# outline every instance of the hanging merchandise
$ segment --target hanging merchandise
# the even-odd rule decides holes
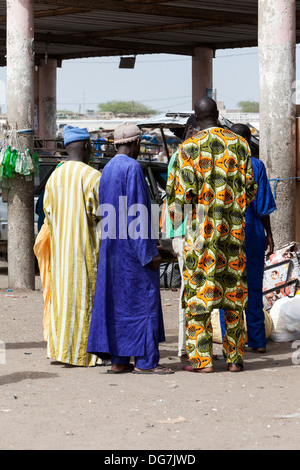
[[[8,185],[8,181],[14,176],[19,175],[23,176],[27,180],[32,180],[32,174],[39,177],[40,170],[38,157],[35,151],[34,154],[34,158],[28,148],[22,148],[20,143],[19,132],[24,133],[24,131],[8,130],[0,152],[0,179],[2,187],[6,187]]]
[[[3,176],[7,178],[11,178],[12,174],[11,168],[10,165],[11,150],[11,146],[7,144],[5,149],[2,162],[3,170]]]

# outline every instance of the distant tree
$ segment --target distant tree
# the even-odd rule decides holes
[[[74,114],[74,112],[69,110],[64,110],[64,109],[62,110],[57,110],[57,114],[61,114],[68,115]]]
[[[99,112],[111,112],[115,115],[120,114],[155,114],[158,112],[154,110],[139,102],[133,101],[109,101],[98,105]]]
[[[259,104],[258,102],[250,101],[242,101],[238,103],[238,106],[241,110],[241,112],[250,113],[258,113],[259,111]]]

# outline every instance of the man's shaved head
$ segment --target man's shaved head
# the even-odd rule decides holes
[[[194,108],[196,117],[201,128],[208,127],[212,125],[217,125],[218,115],[219,115],[216,102],[211,98],[207,96],[203,96],[196,101]]]
[[[230,129],[230,130],[236,134],[245,138],[249,145],[250,147],[251,143],[251,131],[249,127],[249,126],[246,125],[241,123],[236,123],[238,124],[233,124]]]
[[[211,98],[206,96],[202,97],[196,101],[195,106],[195,114],[199,117],[204,118],[202,117],[216,116],[218,113],[217,105],[215,101]]]

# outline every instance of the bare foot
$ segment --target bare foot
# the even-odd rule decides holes
[[[238,364],[230,363],[229,365],[228,363],[227,369],[231,372],[241,372],[243,370],[243,366],[242,364]]]
[[[181,362],[184,363],[188,363],[189,361],[189,359],[188,354],[182,354],[180,357]]]

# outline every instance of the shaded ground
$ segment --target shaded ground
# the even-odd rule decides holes
[[[0,339],[6,345],[6,364],[0,364],[0,418],[1,422],[0,449],[49,449],[162,450],[235,449],[299,449],[300,413],[300,366],[293,363],[292,358],[297,352],[290,343],[268,343],[267,354],[260,356],[247,351],[245,372],[234,374],[227,371],[221,353],[221,345],[215,345],[215,352],[220,358],[215,362],[216,374],[199,375],[182,371],[177,356],[177,328],[178,292],[162,291],[163,308],[167,340],[161,347],[161,364],[173,367],[175,373],[169,376],[137,375],[128,374],[113,376],[106,373],[109,368],[102,366],[87,369],[70,367],[46,360],[46,345],[43,340],[42,331],[43,302],[40,279],[36,277],[36,291],[7,292],[7,264],[0,261]]]

